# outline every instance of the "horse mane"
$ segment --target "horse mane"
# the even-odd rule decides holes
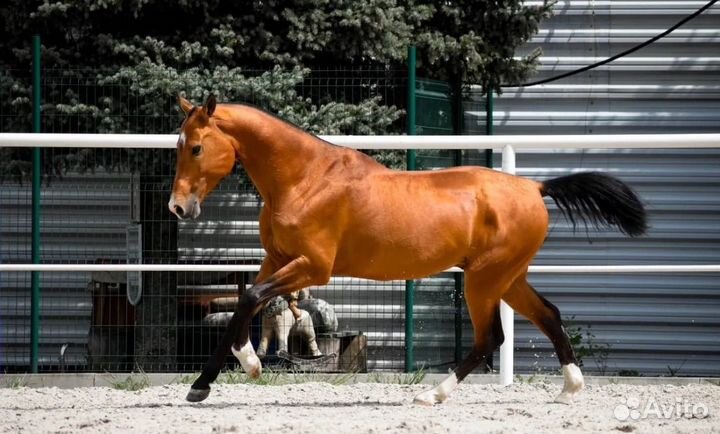
[[[264,108],[248,103],[226,103],[225,105],[246,107],[247,108],[258,111],[275,119],[289,126],[298,131],[309,135],[313,137],[319,141],[334,147],[340,147],[321,138],[314,133],[307,131],[299,126],[288,120],[283,118],[276,114]]]

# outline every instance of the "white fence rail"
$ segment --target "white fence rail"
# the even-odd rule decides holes
[[[550,149],[691,148],[720,148],[720,134],[648,134],[626,135],[567,135],[545,136],[512,135],[500,136],[320,136],[320,138],[336,145],[359,149],[503,149],[502,171],[515,174],[516,149]],[[59,134],[0,133],[0,147],[111,148],[175,148],[178,135]],[[259,266],[251,265],[102,264],[0,264],[0,272],[37,271],[45,272],[92,271],[220,271],[224,272],[257,271]],[[720,265],[635,265],[613,266],[569,266],[531,266],[529,272],[534,273],[720,273]],[[514,319],[512,310],[502,302],[501,319],[506,339],[500,350],[500,383],[506,385],[511,384],[513,379],[513,361]],[[453,268],[446,271],[461,272],[460,268]]]
[[[67,264],[16,264],[0,263],[0,272],[29,272],[33,271],[44,272],[62,272],[66,271],[83,272],[107,271],[122,272],[256,272],[260,270],[260,265],[214,264],[90,264],[85,263]],[[643,273],[720,273],[720,265],[612,265],[552,266],[544,266],[532,265],[528,268],[530,273],[574,273],[578,274],[593,273],[628,274]],[[451,267],[444,272],[464,272],[459,267]]]
[[[521,135],[487,136],[468,135],[463,136],[319,136],[320,138],[336,145],[359,149],[485,149],[491,148],[500,149],[508,145],[518,149],[543,149],[633,148],[720,148],[720,134],[624,134],[622,135],[563,135],[543,136]],[[104,134],[62,134],[0,133],[0,147],[39,147],[122,148],[176,148],[178,135]]]

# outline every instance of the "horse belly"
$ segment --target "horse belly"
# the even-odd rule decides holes
[[[462,262],[462,257],[456,254],[417,259],[413,257],[413,251],[409,249],[396,248],[387,250],[384,254],[377,254],[366,257],[344,258],[338,258],[333,269],[333,275],[347,276],[377,280],[404,280],[421,278],[440,273],[445,270]]]
[[[474,195],[467,195],[460,201],[456,194],[447,200],[439,200],[435,198],[431,207],[417,206],[429,202],[415,201],[405,207],[385,207],[383,212],[375,214],[359,213],[350,228],[346,232],[338,251],[333,272],[335,274],[379,280],[412,279],[439,273],[448,268],[462,263],[472,243],[472,236],[475,220]]]

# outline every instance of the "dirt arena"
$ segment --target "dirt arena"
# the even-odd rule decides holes
[[[709,384],[640,386],[623,384],[596,386],[590,385],[572,406],[551,403],[560,386],[548,383],[518,384],[505,388],[493,385],[463,384],[446,403],[432,407],[412,405],[412,397],[428,386],[368,383],[335,386],[327,383],[308,383],[278,386],[238,385],[215,385],[209,398],[202,403],[192,404],[184,401],[188,385],[171,385],[151,387],[132,392],[103,387],[70,389],[21,387],[0,389],[0,433],[249,433],[337,434],[346,433],[510,433],[531,432],[554,433],[634,432],[641,433],[697,433],[720,432],[720,386]]]

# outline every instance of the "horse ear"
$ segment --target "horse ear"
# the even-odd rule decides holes
[[[208,117],[212,116],[215,110],[216,106],[216,97],[212,94],[210,94],[206,100],[204,105],[204,109]]]
[[[178,95],[177,100],[179,105],[183,112],[187,115],[192,109],[194,107],[192,103],[180,95]]]

